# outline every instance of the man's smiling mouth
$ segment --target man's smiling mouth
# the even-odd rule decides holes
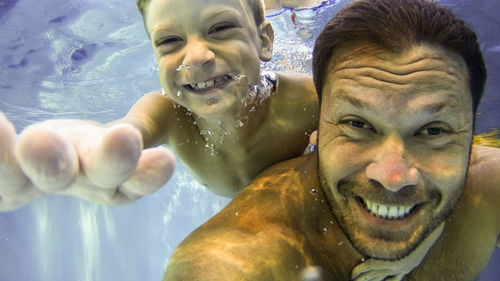
[[[364,207],[368,212],[375,216],[379,218],[390,220],[395,220],[402,219],[406,217],[412,213],[416,209],[417,205],[387,205],[379,203],[366,199],[356,196],[356,198]]]
[[[184,88],[191,91],[206,91],[210,90],[214,88],[221,88],[227,84],[229,82],[234,80],[232,76],[228,74],[227,75],[223,75],[215,78],[200,82],[196,82],[188,84],[183,85],[183,89]]]

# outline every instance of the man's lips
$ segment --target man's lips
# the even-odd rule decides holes
[[[417,210],[421,204],[386,204],[372,200],[367,199],[360,196],[354,195],[354,197],[363,207],[367,212],[376,217],[387,220],[400,220],[405,218],[409,216]]]

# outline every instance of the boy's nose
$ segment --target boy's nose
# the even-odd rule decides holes
[[[375,158],[372,163],[369,164],[366,169],[366,176],[370,179],[377,181],[389,191],[396,192],[407,186],[415,186],[418,182],[420,176],[419,172],[411,161],[408,160],[405,154],[404,145],[400,140],[390,139],[380,146],[375,154]]]
[[[207,64],[214,61],[215,55],[213,51],[204,43],[199,41],[195,41],[188,44],[186,47],[185,55],[182,64],[188,66],[196,68],[200,68]]]

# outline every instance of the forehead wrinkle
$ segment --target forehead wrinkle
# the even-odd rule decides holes
[[[430,115],[437,115],[446,111],[461,111],[465,109],[460,105],[457,99],[456,95],[449,93],[443,93],[437,98],[433,92],[431,101],[428,101],[429,99],[425,93],[421,95],[417,96],[413,99],[406,101],[404,107],[399,110],[409,110],[414,114],[419,115],[423,114]],[[327,106],[330,107],[334,107],[338,106],[345,107],[345,103],[350,105],[359,110],[365,110],[375,112],[380,111],[382,106],[396,102],[397,104],[397,95],[390,95],[381,97],[380,103],[374,104],[370,103],[366,98],[356,97],[356,95],[343,89],[338,89],[332,93],[333,99],[329,99]]]
[[[392,84],[400,86],[408,85],[414,87],[417,89],[427,88],[438,89],[445,89],[449,88],[450,84],[457,85],[461,81],[462,75],[454,71],[449,71],[440,67],[426,68],[398,69],[379,66],[345,66],[335,70],[336,76],[340,79],[356,81],[360,82],[365,81],[361,84],[368,84],[375,82]]]

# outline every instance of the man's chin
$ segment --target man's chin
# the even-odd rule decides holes
[[[360,247],[359,244],[355,247],[358,251],[364,255],[364,256],[376,259],[384,260],[388,260],[392,261],[401,259],[409,255],[413,251],[416,246],[412,245],[403,245],[399,247],[395,247],[394,242],[384,243],[375,243],[375,245],[371,246]]]

